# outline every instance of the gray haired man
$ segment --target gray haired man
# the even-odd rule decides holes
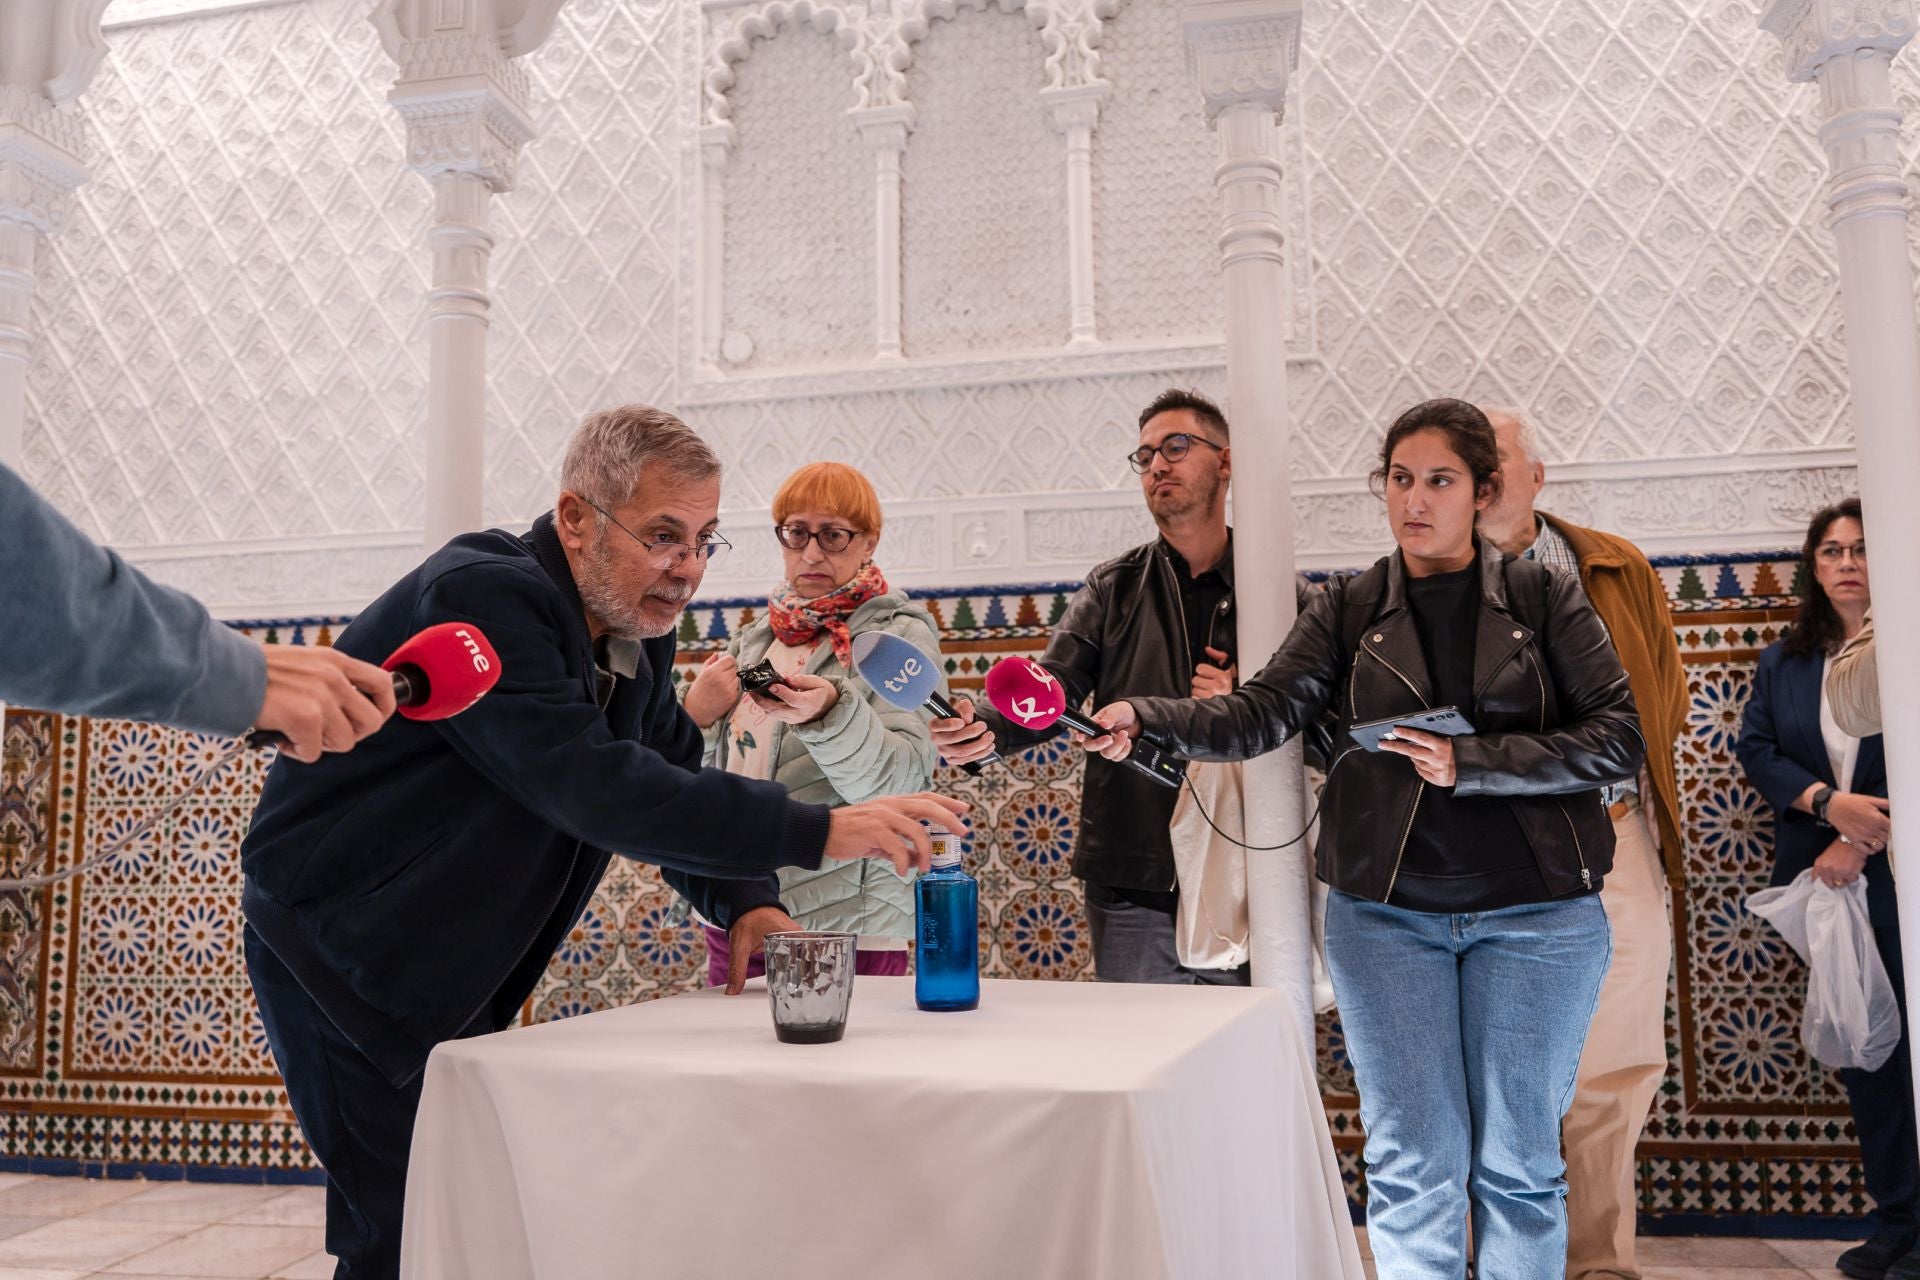
[[[673,695],[674,623],[725,541],[716,533],[721,465],[702,440],[670,414],[636,405],[589,416],[570,444],[555,508],[523,535],[496,530],[458,536],[364,610],[338,639],[345,652],[382,656],[419,627],[453,619],[476,624],[496,647],[502,673],[492,692],[460,717],[428,723],[399,720],[352,755],[272,771],[243,849],[246,960],[270,1044],[304,1134],[328,1173],[327,1247],[340,1261],[338,1280],[396,1277],[409,1142],[428,1054],[439,1041],[496,1031],[512,1023],[616,854],[662,866],[672,885],[723,928],[780,903],[774,869],[873,855],[925,869],[931,850],[922,822],[952,826],[968,806],[921,793],[829,809],[791,801],[781,785],[702,768],[703,737]]]

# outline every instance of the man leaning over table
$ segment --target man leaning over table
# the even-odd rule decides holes
[[[570,440],[555,508],[521,535],[499,529],[458,536],[377,599],[338,638],[341,651],[373,658],[425,626],[454,619],[476,624],[496,647],[502,669],[495,689],[462,716],[426,723],[398,719],[354,753],[305,766],[274,765],[243,847],[245,950],[266,1033],[304,1135],[328,1173],[327,1248],[337,1259],[336,1280],[396,1277],[409,1146],[427,1058],[436,1043],[508,1027],[588,901],[614,853],[663,866],[667,880],[719,926],[732,929],[779,905],[774,869],[870,856],[925,870],[931,850],[922,822],[955,823],[968,806],[921,792],[829,809],[790,801],[781,785],[700,767],[703,737],[672,694],[673,628],[712,558],[727,546],[716,530],[721,466],[704,441],[672,415],[641,405],[591,414]]]

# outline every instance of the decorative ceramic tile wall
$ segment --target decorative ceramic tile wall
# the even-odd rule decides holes
[[[111,1162],[234,1176],[312,1176],[312,1162],[293,1128],[239,967],[237,838],[262,780],[256,758],[97,875],[33,893],[0,895],[0,1161]],[[1689,680],[1690,716],[1678,758],[1688,838],[1687,890],[1673,902],[1677,963],[1668,1009],[1669,1072],[1640,1148],[1641,1205],[1650,1214],[1857,1216],[1865,1203],[1844,1097],[1832,1075],[1807,1059],[1797,1040],[1805,972],[1787,948],[1741,905],[1770,869],[1771,816],[1730,755],[1758,650],[1776,639],[1793,606],[1794,564],[1776,557],[1700,558],[1662,565]],[[1079,817],[1079,760],[1068,748],[1048,744],[976,779],[943,769],[938,785],[976,805],[970,864],[982,882],[982,968],[992,976],[1065,981],[1092,977],[1079,887],[1066,869]],[[0,867],[9,874],[93,852],[205,761],[216,744],[191,734],[10,710],[0,777]],[[580,924],[564,942],[528,1011],[535,1020],[569,1016],[693,989],[703,981],[705,948],[652,870],[617,860]],[[934,593],[949,677],[960,690],[978,690],[986,667],[1005,653],[1039,653],[1073,586]],[[1324,1092],[1345,1176],[1359,1195],[1357,1108],[1337,1018],[1323,1018],[1317,1046]],[[683,673],[759,612],[763,602],[731,601],[691,609],[680,628]],[[279,640],[329,642],[331,625],[314,619],[270,628]]]

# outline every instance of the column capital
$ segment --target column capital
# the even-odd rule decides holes
[[[24,89],[60,106],[73,102],[88,86],[107,52],[101,25],[102,16],[110,0],[0,0],[0,82]]]
[[[1189,69],[1201,88],[1209,121],[1230,107],[1251,104],[1266,107],[1277,116],[1283,114],[1288,83],[1297,64],[1303,13],[1302,0],[1189,0],[1184,21]]]
[[[514,183],[519,151],[535,134],[528,108],[530,89],[526,73],[515,59],[537,47],[550,32],[563,0],[503,0],[497,4],[468,0],[379,0],[370,18],[398,72],[388,97],[407,127],[408,164],[427,178],[452,171],[480,176],[494,193],[510,190]]]
[[[730,159],[731,152],[737,141],[737,129],[730,120],[702,125],[698,131],[698,140],[703,162],[710,168],[724,168]]]
[[[1884,51],[1889,58],[1912,39],[1916,32],[1915,0],[1772,0],[1760,18],[1761,27],[1782,40],[1788,79],[1800,82],[1815,81],[1821,68],[1832,58],[1870,50]]]
[[[69,195],[90,176],[83,159],[83,137],[79,118],[69,109],[56,106],[49,97],[17,85],[0,83],[0,220],[22,222],[41,232],[55,231],[65,216]]]
[[[1111,95],[1111,84],[1105,81],[1095,81],[1069,87],[1041,89],[1040,97],[1048,109],[1053,126],[1063,134],[1077,128],[1091,129],[1097,125],[1101,108]]]
[[[848,114],[855,126],[869,146],[878,151],[903,152],[917,119],[915,108],[911,103],[899,103],[891,105],[850,109]]]

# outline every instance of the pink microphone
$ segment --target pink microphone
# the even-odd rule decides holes
[[[1005,716],[1024,728],[1036,730],[1048,728],[1066,716],[1066,694],[1058,679],[1037,662],[1022,657],[1007,657],[996,663],[985,676],[985,687],[990,703]],[[1067,725],[1091,736],[1102,736],[1106,731],[1095,724],[1075,716],[1067,718]]]
[[[1042,730],[1059,723],[1089,738],[1104,737],[1111,731],[1068,707],[1065,688],[1057,677],[1038,662],[1022,657],[1008,657],[995,664],[985,676],[986,693],[991,704],[1008,720],[1029,730]],[[1143,734],[1135,740],[1131,752],[1123,762],[1166,786],[1178,787],[1184,779],[1185,763]]]

